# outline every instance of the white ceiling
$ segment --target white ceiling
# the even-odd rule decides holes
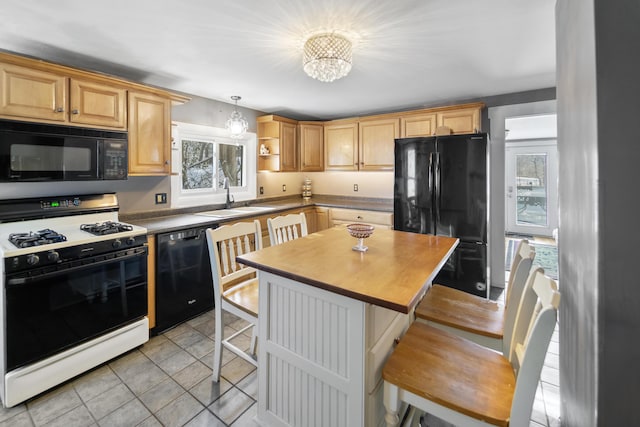
[[[327,119],[422,107],[457,101],[555,86],[555,61],[554,0],[165,0],[113,0],[100,2],[83,0],[1,0],[0,49],[106,73],[181,92],[231,103],[230,96],[241,95],[240,106],[301,119]],[[348,34],[354,41],[352,72],[346,77],[331,83],[324,83],[311,79],[302,71],[302,46],[306,36],[323,30],[337,30]]]

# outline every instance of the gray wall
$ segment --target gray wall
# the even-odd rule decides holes
[[[559,0],[556,9],[558,122],[560,225],[559,247],[562,297],[560,316],[560,383],[563,426],[605,426],[640,425],[640,415],[637,404],[640,393],[640,345],[637,339],[640,335],[640,289],[635,268],[639,233],[636,225],[640,206],[637,187],[640,144],[637,125],[640,114],[637,79],[640,74],[640,2],[633,0],[613,2],[606,0]]]

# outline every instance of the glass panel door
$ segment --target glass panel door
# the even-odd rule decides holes
[[[506,206],[507,212],[506,231],[512,233],[551,236],[553,231],[557,226],[557,180],[556,145],[555,141],[530,141],[507,144],[506,151]]]

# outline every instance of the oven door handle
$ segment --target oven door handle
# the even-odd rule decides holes
[[[106,258],[110,254],[96,256],[82,260],[77,260],[59,264],[55,270],[51,271],[45,271],[35,274],[27,272],[27,275],[23,272],[13,275],[7,275],[6,282],[6,287],[26,285],[39,280],[50,278],[63,274],[81,270],[90,267],[98,266],[116,262],[122,262],[134,258],[148,255],[148,248],[144,246],[138,248],[125,250],[117,252],[112,257]],[[86,262],[90,260],[96,261]]]

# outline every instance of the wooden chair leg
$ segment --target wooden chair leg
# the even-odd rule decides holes
[[[215,319],[216,323],[215,328],[214,351],[213,370],[213,374],[212,374],[214,382],[219,382],[220,376],[221,366],[223,339],[223,319],[222,312],[221,308],[215,307],[216,313]]]
[[[385,419],[387,427],[397,427],[400,421],[399,418],[398,413],[400,405],[399,392],[398,387],[392,384],[385,381],[383,385],[384,385],[384,404],[386,411]]]

